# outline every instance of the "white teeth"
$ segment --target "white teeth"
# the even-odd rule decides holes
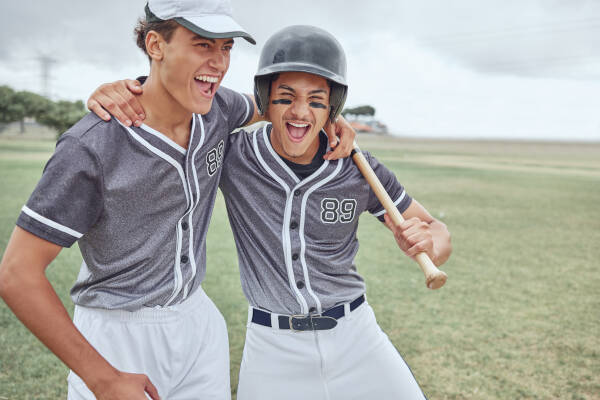
[[[212,83],[217,83],[219,78],[206,75],[195,76],[195,80],[207,82]]]
[[[308,126],[308,124],[307,123],[301,124],[297,123],[289,122],[289,124],[295,127],[299,128],[303,128]]]

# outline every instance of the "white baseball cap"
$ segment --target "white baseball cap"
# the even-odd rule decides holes
[[[232,17],[232,7],[229,0],[149,0],[145,8],[147,22],[155,22],[173,19],[181,25],[199,35],[206,38],[225,38],[242,37],[252,44],[257,44],[252,36],[245,31]]]

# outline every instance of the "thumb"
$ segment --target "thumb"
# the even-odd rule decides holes
[[[397,228],[392,221],[387,212],[382,216],[384,216],[384,220],[385,224],[391,231],[395,233]]]
[[[147,377],[144,389],[147,394],[154,400],[160,400],[160,397],[156,388],[148,378]]]
[[[143,90],[139,82],[136,80],[127,79],[125,82],[127,87],[132,93],[136,94],[140,94],[144,91]]]

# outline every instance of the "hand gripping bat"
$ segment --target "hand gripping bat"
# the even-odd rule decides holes
[[[355,142],[354,143],[354,148],[351,154],[354,162],[367,181],[394,224],[397,225],[403,222],[404,219],[396,207],[375,173]],[[426,284],[429,289],[437,289],[443,286],[447,279],[447,274],[438,269],[425,252],[416,255],[416,259],[426,277]]]

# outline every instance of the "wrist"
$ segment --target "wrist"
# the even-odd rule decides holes
[[[108,386],[113,382],[120,377],[121,374],[120,371],[115,368],[107,362],[105,361],[106,365],[101,368],[89,368],[89,373],[84,373],[84,376],[81,377],[91,391],[95,394],[99,391]]]

